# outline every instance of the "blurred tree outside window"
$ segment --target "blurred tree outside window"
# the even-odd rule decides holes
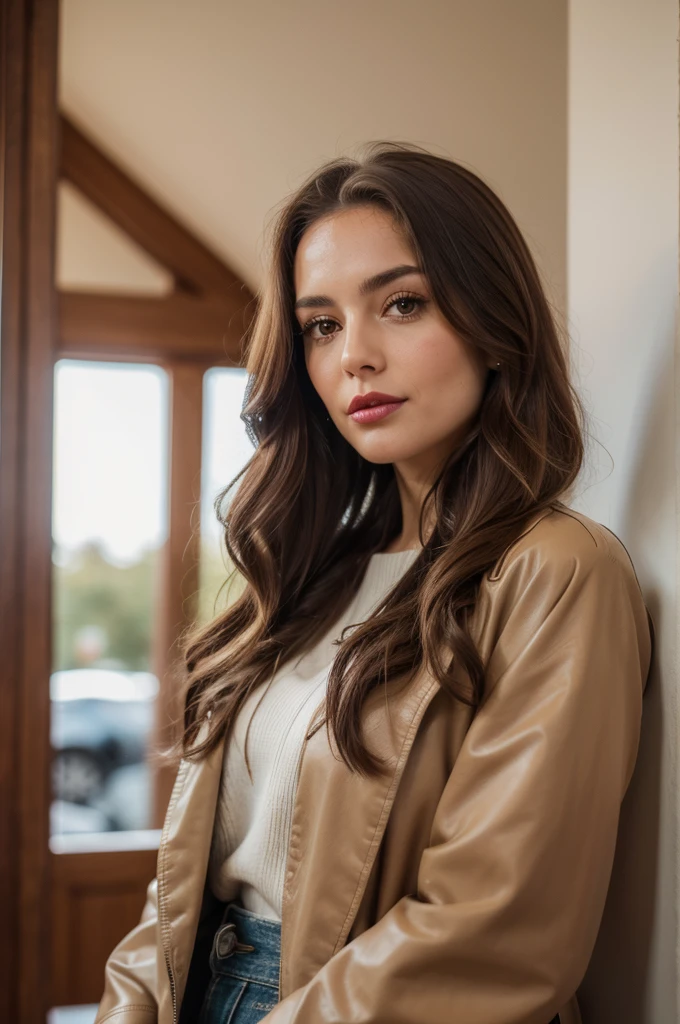
[[[114,565],[107,559],[105,547],[93,540],[70,556],[65,565],[56,564],[54,574],[55,640],[54,669],[75,669],[93,666],[126,670],[150,670],[150,654],[155,577],[157,566],[157,550],[146,550],[138,561],[128,566]]]

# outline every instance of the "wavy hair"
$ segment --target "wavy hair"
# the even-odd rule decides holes
[[[373,553],[383,550],[401,531],[401,507],[393,465],[368,463],[343,437],[330,419],[307,374],[302,341],[294,313],[294,258],[303,232],[318,219],[340,209],[371,203],[391,213],[413,250],[440,311],[459,336],[502,365],[489,373],[480,408],[464,439],[450,455],[423,501],[419,525],[422,550],[367,620],[342,632],[330,671],[325,698],[325,721],[348,768],[363,775],[380,774],[384,764],[366,748],[362,733],[362,704],[373,688],[414,672],[425,662],[450,696],[476,708],[484,695],[484,666],[467,627],[481,581],[535,513],[554,504],[576,480],[584,457],[584,409],[570,379],[558,325],[527,244],[504,203],[479,177],[458,163],[409,144],[371,143],[360,159],[339,158],[323,165],[285,202],[274,223],[270,266],[246,340],[248,384],[242,415],[256,448],[245,468],[224,489],[214,505],[224,532],[225,549],[244,585],[239,597],[211,622],[190,632],[182,645],[187,670],[180,747],[183,756],[201,760],[226,735],[250,693],[272,678],[282,659],[294,658],[322,636],[348,605]],[[425,521],[435,524],[424,538]]]

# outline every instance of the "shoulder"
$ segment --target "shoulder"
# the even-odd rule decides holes
[[[483,578],[471,626],[472,633],[483,656],[488,656],[501,634],[513,644],[529,648],[538,633],[561,645],[570,633],[582,642],[596,630],[600,643],[620,646],[622,634],[639,645],[641,664],[648,660],[653,627],[632,561],[624,544],[611,530],[595,520],[560,503],[528,519],[518,535]]]
[[[524,572],[535,573],[550,570],[557,576],[580,574],[587,575],[594,571],[621,573],[637,581],[631,557],[619,537],[607,527],[581,512],[558,503],[531,517],[515,540],[506,549],[487,574],[488,582],[501,582]]]

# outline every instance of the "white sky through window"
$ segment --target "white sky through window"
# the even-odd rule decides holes
[[[216,368],[209,369],[204,378],[203,447],[201,526],[202,534],[211,544],[219,541],[222,529],[216,518],[213,506],[215,498],[242,468],[251,457],[255,450],[248,437],[243,422],[240,417],[247,378],[246,370],[239,368]]]
[[[161,547],[167,536],[168,439],[169,429],[169,382],[164,369],[152,365],[60,360],[55,367],[53,510],[53,537],[60,551],[67,554],[94,540],[101,545],[107,558],[120,565],[138,561],[145,549]],[[203,458],[201,477],[201,533],[211,543],[217,543],[222,532],[213,509],[213,500],[249,459],[254,451],[240,417],[247,374],[243,368],[212,368],[204,377]]]
[[[137,561],[145,549],[160,547],[167,535],[167,490],[168,382],[166,372],[152,365],[60,360],[55,369],[53,513],[53,538],[60,549],[73,550],[88,542],[99,541],[109,559],[122,564]]]

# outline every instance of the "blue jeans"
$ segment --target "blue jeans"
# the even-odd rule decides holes
[[[204,996],[198,1024],[258,1024],[277,1004],[280,966],[280,943],[281,927],[279,922],[252,913],[234,901],[226,905],[221,924],[214,936],[210,958],[211,979]],[[559,1024],[560,1018],[557,1014],[549,1024]]]
[[[235,901],[226,905],[222,923],[215,934],[210,955],[211,979],[205,993],[198,1024],[256,1024],[271,1011],[278,1001],[278,992],[280,965],[280,923],[250,912]]]

